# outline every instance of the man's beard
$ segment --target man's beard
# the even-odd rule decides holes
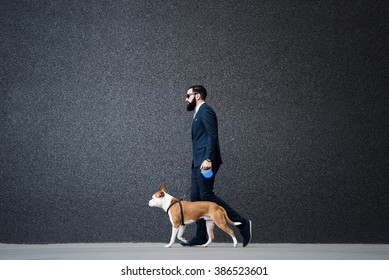
[[[188,104],[187,105],[187,111],[193,111],[195,109],[196,105],[196,100],[194,97],[193,101]]]

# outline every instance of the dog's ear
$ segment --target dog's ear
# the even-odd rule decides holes
[[[166,192],[165,184],[163,183],[161,187],[160,191],[165,192]]]
[[[165,196],[165,192],[161,191],[159,193],[159,198],[161,198]]]

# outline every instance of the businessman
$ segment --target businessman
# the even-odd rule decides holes
[[[216,114],[212,108],[205,103],[207,92],[203,85],[193,85],[188,88],[186,97],[187,111],[195,111],[192,123],[192,134],[193,156],[191,180],[191,201],[211,201],[225,208],[230,219],[235,222],[241,222],[241,225],[237,226],[243,238],[243,246],[245,247],[250,243],[252,235],[252,222],[242,217],[224,201],[215,194],[213,188],[216,175],[222,163],[218,135],[218,127]],[[208,241],[205,222],[202,218],[197,223],[196,235],[187,245],[191,246],[196,245],[202,245]],[[203,170],[208,170],[212,168],[213,176],[210,178],[205,178],[201,172]]]

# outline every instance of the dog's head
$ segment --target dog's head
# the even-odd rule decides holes
[[[163,183],[159,191],[155,193],[152,197],[152,198],[149,202],[149,206],[152,207],[161,207],[162,209],[164,199],[166,195],[166,189],[164,184]]]

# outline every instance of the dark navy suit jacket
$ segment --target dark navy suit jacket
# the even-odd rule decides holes
[[[217,118],[215,113],[213,109],[205,103],[200,106],[200,107],[193,120],[192,125],[192,133],[193,155],[193,164],[195,168],[200,166],[204,160],[209,159],[211,160],[213,165],[216,164],[221,164],[222,162],[218,137],[218,129]]]

